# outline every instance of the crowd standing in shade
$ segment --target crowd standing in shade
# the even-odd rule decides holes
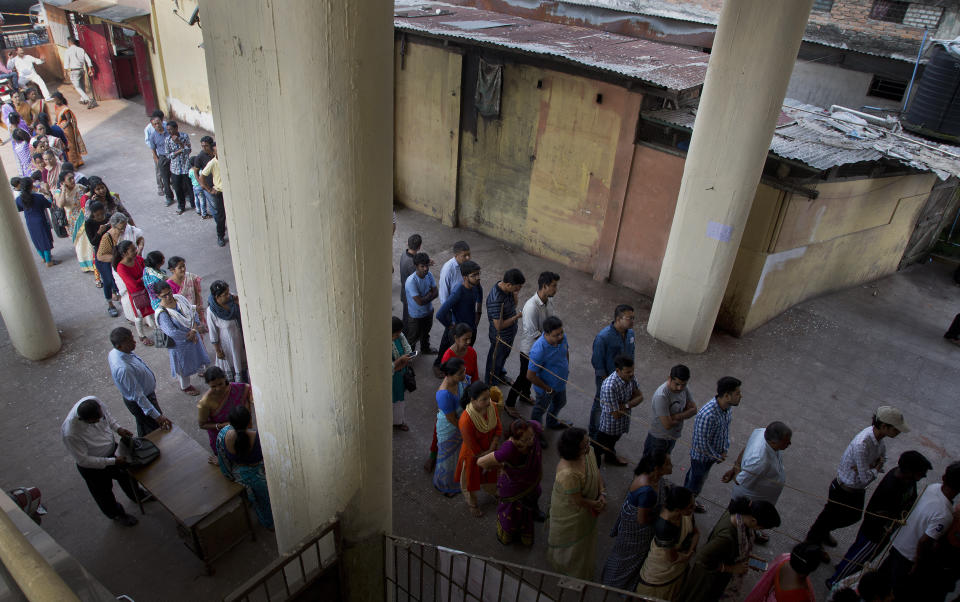
[[[728,375],[718,380],[715,395],[699,408],[690,389],[691,369],[679,363],[647,402],[636,379],[633,306],[616,305],[612,320],[594,339],[591,362],[595,378],[592,409],[583,419],[589,430],[572,427],[573,420],[559,415],[566,405],[570,364],[568,339],[553,303],[561,276],[550,271],[539,274],[536,292],[521,306],[517,297],[525,280],[520,270],[508,269],[486,296],[489,348],[485,371],[479,374],[474,344],[484,304],[479,265],[471,259],[470,245],[459,240],[436,280],[420,234],[412,234],[400,258],[401,301],[406,317],[394,319],[394,402],[398,400],[399,373],[411,365],[400,337],[405,333],[421,343],[422,353],[432,353],[427,339],[434,317],[444,329],[435,367],[441,382],[436,394],[437,412],[430,457],[424,466],[438,491],[450,497],[463,492],[472,515],[483,516],[477,493],[481,488],[497,497],[496,538],[503,544],[532,545],[537,520],[547,519],[547,563],[559,573],[663,600],[693,602],[728,600],[814,602],[813,574],[830,559],[823,547],[837,545],[829,532],[864,520],[857,538],[826,582],[836,599],[892,600],[892,593],[922,592],[929,600],[943,600],[960,576],[960,506],[950,507],[959,492],[960,464],[948,468],[941,485],[929,486],[918,501],[917,484],[932,466],[920,452],[907,451],[881,482],[864,513],[865,488],[884,471],[884,439],[909,430],[900,411],[888,405],[876,409],[872,425],[857,435],[844,454],[826,504],[804,541],[768,561],[755,554],[755,546],[769,544],[768,531],[782,524],[776,506],[788,480],[782,456],[794,441],[794,430],[778,419],[752,431],[731,459],[733,410],[743,402],[740,379]],[[642,454],[612,530],[613,548],[596,574],[597,518],[607,507],[606,486],[599,470],[602,460],[615,469],[628,461],[617,453],[618,442],[637,419],[648,426]],[[694,516],[707,510],[697,499],[715,464],[725,466],[718,482],[730,484],[730,502],[709,531],[701,531]],[[559,460],[546,513],[539,502],[547,428],[562,431],[557,449]],[[667,481],[675,466],[671,458],[689,420],[693,422],[683,486]],[[502,363],[517,346],[521,373],[511,382]],[[518,398],[533,403],[530,420],[523,418],[516,406]],[[752,589],[745,585],[750,570],[761,573]],[[647,405],[646,418],[637,416],[641,404]],[[499,411],[513,420],[501,426]],[[508,395],[502,405],[499,386]],[[434,298],[442,301],[434,313]]]

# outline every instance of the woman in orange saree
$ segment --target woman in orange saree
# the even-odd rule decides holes
[[[67,101],[61,93],[58,92],[53,94],[56,116],[56,123],[63,130],[68,142],[67,159],[73,164],[76,169],[84,164],[82,157],[87,151],[79,130],[76,117],[72,110],[68,106]]]

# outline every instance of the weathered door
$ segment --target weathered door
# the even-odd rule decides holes
[[[106,24],[96,25],[78,25],[79,39],[81,47],[86,51],[94,64],[93,88],[98,100],[118,99],[120,96],[116,81],[112,59],[112,53],[109,38],[109,30]]]
[[[156,97],[152,79],[149,55],[143,36],[137,35],[133,37],[133,43],[135,55],[135,62],[136,74],[140,93],[144,103],[146,112],[148,115],[157,109]]]

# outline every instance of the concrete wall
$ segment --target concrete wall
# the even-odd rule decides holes
[[[398,40],[395,44],[394,126],[394,198],[404,205],[441,220],[446,225],[451,226],[455,224],[457,184],[457,162],[459,153],[462,55],[442,48],[409,42],[405,44],[401,57],[401,44]]]
[[[154,39],[152,63],[154,78],[157,83],[158,102],[164,111],[178,120],[210,131],[214,129],[204,52],[199,46],[203,42],[201,29],[196,25],[190,26],[173,12],[175,6],[173,0],[154,0],[152,16]],[[197,5],[197,0],[180,0],[178,14],[187,19]]]
[[[819,184],[819,199],[778,191],[761,185],[754,202],[720,312],[717,325],[738,335],[749,332],[789,308],[814,296],[876,279],[896,271],[921,209],[936,179],[933,173],[876,179],[863,179]]]
[[[634,289],[641,293],[652,297],[655,293],[670,230],[672,224],[683,173],[684,158],[643,145],[636,145],[612,268],[610,280]]]
[[[898,110],[902,105],[902,101],[895,101],[866,95],[873,78],[871,73],[856,71],[822,63],[799,60],[795,63],[787,91],[787,97],[793,99],[821,107],[829,108],[833,104],[858,109],[864,105]]]
[[[557,260],[582,270],[592,271],[615,177],[615,164],[621,155],[622,165],[629,165],[631,148],[623,158],[623,133],[632,146],[633,126],[624,122],[635,123],[636,116],[631,117],[625,107],[638,107],[639,95],[613,85],[537,67],[507,63],[504,68],[500,118],[478,118],[476,136],[466,132],[461,136],[459,183],[459,224],[517,245],[537,255]]]

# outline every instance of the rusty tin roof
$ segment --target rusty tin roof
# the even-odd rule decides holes
[[[543,22],[459,5],[411,0],[396,0],[393,23],[397,30],[446,39],[463,40],[474,44],[497,47],[572,63],[589,69],[615,74],[668,90],[683,91],[702,86],[707,68],[708,55],[698,51],[581,27]]]

